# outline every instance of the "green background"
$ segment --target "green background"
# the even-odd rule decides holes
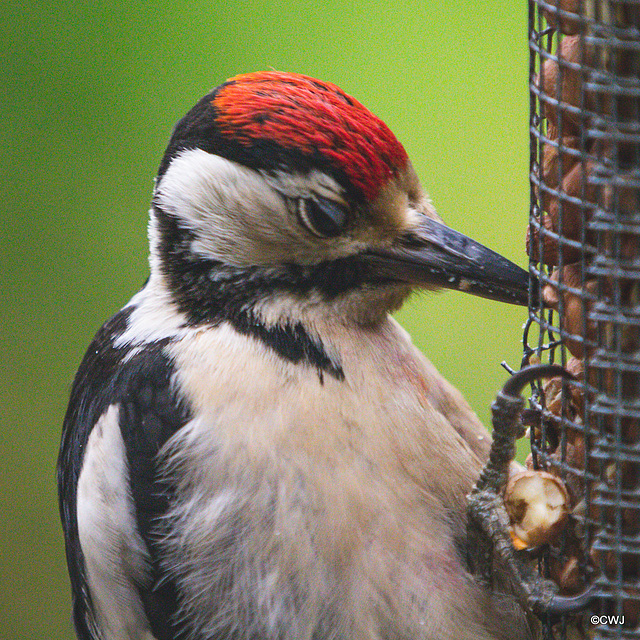
[[[124,2],[27,2],[3,5],[1,168],[2,245],[1,506],[0,639],[71,639],[69,592],[56,504],[54,469],[61,424],[72,376],[96,328],[129,299],[146,277],[146,215],[154,173],[174,122],[204,93],[236,73],[271,68],[300,72],[337,83],[383,118],[404,144],[443,218],[451,225],[524,265],[524,238],[528,206],[527,159],[527,82],[526,3],[500,2],[303,2]],[[417,296],[397,315],[423,350],[464,393],[487,425],[489,404],[507,374],[498,366],[504,358],[517,367],[524,310],[450,292]]]

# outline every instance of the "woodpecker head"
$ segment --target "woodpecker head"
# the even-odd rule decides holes
[[[443,225],[419,183],[405,150],[383,122],[336,86],[295,73],[261,72],[234,77],[207,95],[177,124],[160,166],[153,202],[151,226],[151,278],[162,279],[175,304],[194,324],[247,313],[274,321],[283,320],[294,307],[300,314],[312,307],[360,322],[372,322],[398,306],[415,286],[456,288],[510,303],[527,304],[527,273],[479,244]]]

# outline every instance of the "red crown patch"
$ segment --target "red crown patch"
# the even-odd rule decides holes
[[[345,173],[353,185],[362,191],[367,199],[374,199],[380,189],[395,173],[406,165],[407,153],[392,132],[381,120],[335,85],[297,74],[278,72],[257,72],[234,77],[218,91],[213,102],[218,114],[217,123],[223,136],[232,137],[241,144],[248,146],[261,139],[271,140],[285,148],[294,148],[309,154],[317,152],[328,158],[331,164]]]

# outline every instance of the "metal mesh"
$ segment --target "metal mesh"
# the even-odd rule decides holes
[[[546,621],[546,637],[640,638],[640,0],[529,0],[531,135],[531,202],[528,241],[530,271],[540,288],[532,297],[524,336],[525,362],[557,362],[577,376],[574,384],[549,379],[532,390],[531,404],[540,417],[532,421],[530,466],[562,476],[571,494],[572,515],[562,539],[549,546],[540,563],[541,571],[558,583],[563,594],[579,593],[588,584],[596,584],[598,594],[591,610],[581,617]],[[592,625],[591,615],[602,616]]]

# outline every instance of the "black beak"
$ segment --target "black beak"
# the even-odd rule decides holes
[[[419,226],[404,234],[389,248],[372,251],[368,256],[375,273],[381,277],[420,286],[457,289],[483,297],[512,304],[527,305],[529,297],[529,276],[526,271],[495,252],[458,232],[425,216]]]

